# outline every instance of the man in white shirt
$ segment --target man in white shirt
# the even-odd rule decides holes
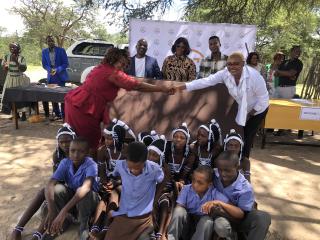
[[[146,54],[148,48],[148,44],[146,40],[145,39],[141,39],[137,42],[136,49],[137,52],[135,56],[131,57],[130,65],[128,70],[128,74],[133,76],[145,78],[157,79],[161,79],[162,75],[156,59],[147,55]]]
[[[238,112],[236,118],[236,123],[244,127],[244,142],[245,144],[243,152],[244,157],[249,159],[251,147],[256,133],[261,123],[267,114],[269,103],[269,95],[266,86],[265,81],[258,71],[250,67],[245,65],[244,56],[240,53],[232,53],[227,60],[227,67],[220,71],[207,77],[192,81],[192,82],[176,84],[176,90],[184,90],[191,91],[205,88],[213,86],[219,83],[224,83],[228,89],[229,93],[235,100],[238,104]],[[243,169],[248,176],[250,173],[250,164],[247,166],[243,166]]]

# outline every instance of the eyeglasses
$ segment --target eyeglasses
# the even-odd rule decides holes
[[[227,62],[226,65],[229,66],[239,66],[243,63],[241,62]]]

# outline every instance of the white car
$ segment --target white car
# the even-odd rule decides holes
[[[85,39],[87,40],[83,40],[77,41],[70,46],[66,51],[68,57],[69,65],[67,69],[69,76],[69,81],[75,83],[81,83],[81,76],[83,72],[86,68],[94,66],[100,63],[104,56],[108,48],[114,47],[114,44],[101,40]]]

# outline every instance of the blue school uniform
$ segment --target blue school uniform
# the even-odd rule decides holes
[[[201,210],[201,206],[206,203],[206,202],[215,200],[219,200],[223,202],[228,202],[228,198],[221,193],[215,188],[212,186],[210,187],[202,198],[194,191],[191,184],[187,185],[185,185],[182,189],[178,197],[177,202],[179,204],[185,207],[188,213],[198,215],[205,215]]]
[[[156,189],[156,184],[162,182],[164,178],[164,174],[161,167],[156,163],[147,160],[141,174],[137,176],[135,176],[131,173],[125,160],[117,160],[115,168],[112,174],[114,176],[120,176],[122,181],[122,186],[120,202],[119,206],[119,210],[112,213],[113,216],[126,215],[129,217],[134,217],[144,215],[152,212],[153,207],[153,203]]]
[[[57,169],[54,173],[51,178],[55,180],[64,182],[68,187],[74,191],[75,191],[80,187],[81,187],[86,178],[91,177],[93,178],[93,191],[98,191],[99,189],[97,181],[97,165],[93,160],[92,158],[88,157],[86,157],[84,161],[79,167],[76,172],[74,172],[73,161],[68,158],[63,159],[60,163]]]
[[[238,176],[236,180],[230,185],[224,188],[222,183],[219,177],[219,174],[218,169],[214,169],[214,184],[216,188],[226,196],[227,196],[231,203],[246,212],[248,212],[252,210],[255,199],[253,189],[251,185],[239,171]]]

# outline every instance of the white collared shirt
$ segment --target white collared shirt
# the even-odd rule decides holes
[[[205,78],[203,78],[186,83],[186,87],[187,91],[191,91],[205,88],[213,86],[219,83],[224,83],[228,89],[229,93],[237,102],[239,106],[238,109],[237,119],[236,120],[239,125],[245,126],[246,118],[247,113],[254,109],[256,111],[255,115],[259,114],[265,111],[269,105],[269,95],[267,90],[265,81],[259,72],[251,67],[247,66],[244,66],[240,80],[237,86],[235,80],[226,67],[224,69],[214,74],[212,74]],[[242,98],[244,94],[247,97]],[[245,113],[241,112],[246,109]],[[243,108],[240,107],[242,104]]]
[[[145,57],[141,58],[139,58],[135,57],[135,76],[138,77],[145,77],[145,65],[146,59]]]

